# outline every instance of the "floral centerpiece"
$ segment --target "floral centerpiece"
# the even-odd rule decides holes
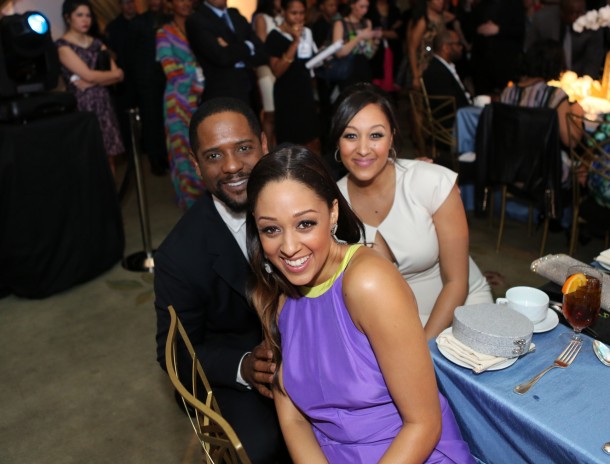
[[[597,30],[603,27],[610,27],[610,5],[606,5],[598,10],[592,10],[588,11],[583,15],[576,19],[576,20],[573,24],[573,30],[579,34],[585,30]]]

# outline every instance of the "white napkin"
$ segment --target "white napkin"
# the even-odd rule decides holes
[[[610,249],[602,251],[595,259],[594,257],[594,259],[599,262],[606,265],[610,266]]]
[[[478,374],[483,372],[490,368],[507,360],[505,357],[500,357],[479,353],[456,339],[451,333],[439,335],[436,340],[437,345],[443,347],[443,349],[465,364],[472,368],[473,372]]]

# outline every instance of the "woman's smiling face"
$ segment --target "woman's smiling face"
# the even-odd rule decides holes
[[[377,177],[387,165],[390,149],[393,143],[393,132],[388,118],[379,106],[375,104],[369,104],[362,109],[349,121],[340,138],[338,145],[342,162],[351,175],[359,181],[370,181]]]
[[[331,207],[309,187],[295,180],[285,179],[285,180],[269,182],[260,192],[254,210],[254,216],[263,250],[267,258],[279,272],[283,274],[289,282],[296,286],[314,286],[329,279],[335,271],[329,258],[332,247],[338,246],[331,237],[331,228],[338,220],[338,209],[336,200]]]

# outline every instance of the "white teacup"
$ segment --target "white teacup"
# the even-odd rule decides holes
[[[483,107],[488,104],[491,103],[491,97],[488,95],[478,95],[474,97],[473,101],[473,105],[477,107]]]
[[[518,287],[513,287],[508,290],[505,298],[496,298],[496,304],[506,304],[512,309],[526,316],[535,324],[541,322],[546,318],[549,302],[549,298],[546,293],[538,289],[531,287],[522,286]]]

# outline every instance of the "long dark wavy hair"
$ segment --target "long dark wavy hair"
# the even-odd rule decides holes
[[[379,107],[388,119],[393,136],[394,144],[394,148],[398,151],[400,151],[401,140],[394,108],[387,94],[377,86],[369,83],[359,83],[348,87],[341,93],[335,104],[328,140],[329,149],[334,150],[338,148],[339,140],[349,123],[357,113],[370,104],[373,104]]]
[[[286,279],[284,275],[272,266],[272,273],[267,273],[264,269],[265,257],[254,216],[254,209],[261,192],[268,183],[286,180],[292,180],[302,183],[316,193],[331,208],[334,201],[338,201],[338,216],[336,237],[348,243],[357,243],[364,234],[364,226],[350,207],[337,186],[321,157],[301,146],[284,144],[279,146],[261,159],[253,169],[249,178],[247,190],[248,203],[247,226],[247,247],[253,275],[248,287],[248,296],[251,304],[257,311],[261,320],[265,337],[273,353],[276,368],[273,385],[279,389],[277,373],[281,364],[281,340],[278,327],[278,307],[281,294],[293,298],[299,298],[300,294],[297,288]]]

